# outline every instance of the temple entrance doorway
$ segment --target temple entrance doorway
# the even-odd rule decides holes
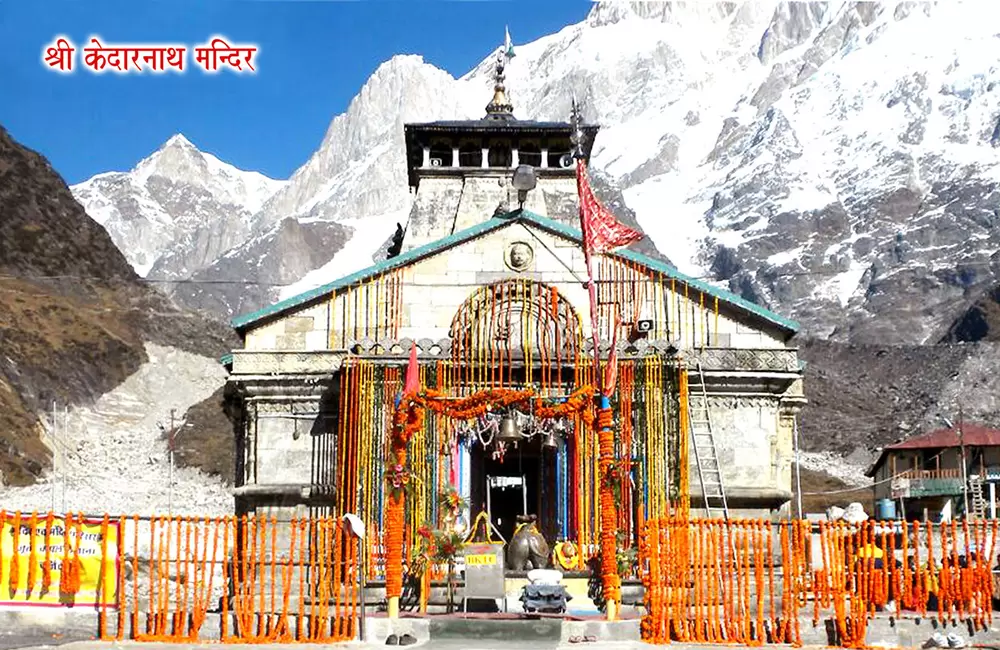
[[[517,446],[509,445],[501,457],[492,446],[486,449],[478,444],[471,449],[471,465],[470,506],[473,518],[481,511],[489,510],[495,528],[505,542],[509,542],[515,531],[518,516],[523,514],[536,515],[538,529],[551,543],[558,531],[555,480],[556,452],[543,446],[541,439],[537,437],[519,442]]]

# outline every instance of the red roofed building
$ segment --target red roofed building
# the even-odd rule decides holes
[[[919,520],[927,516],[933,519],[951,500],[952,513],[959,517],[964,513],[967,496],[971,516],[997,518],[997,484],[1000,480],[1000,429],[993,429],[977,423],[963,423],[961,427],[938,429],[886,447],[866,474],[874,480],[874,495],[876,500],[891,499],[896,502],[902,516],[909,520]]]

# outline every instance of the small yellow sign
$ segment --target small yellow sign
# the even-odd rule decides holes
[[[34,521],[34,535],[31,518],[21,516],[19,530],[15,531],[13,518],[8,514],[0,520],[0,605],[30,604],[55,606],[82,605],[115,606],[118,580],[118,522],[109,522],[106,540],[102,534],[101,521],[87,519],[78,527],[73,519],[67,528],[64,517],[54,517],[48,533],[48,555],[51,583],[47,589],[42,585],[46,557],[46,519],[43,514]],[[68,597],[60,593],[59,587],[65,550],[63,545],[68,541],[75,550],[80,561],[80,588],[76,594]],[[11,565],[15,558],[18,566],[16,584],[10,584]],[[29,565],[32,561],[36,564],[35,571],[29,571]],[[35,580],[34,584],[29,584],[29,576]],[[13,552],[17,539],[17,554]]]
[[[496,555],[492,554],[481,554],[477,555],[467,555],[465,559],[466,565],[480,566],[485,565],[493,565],[497,563]]]

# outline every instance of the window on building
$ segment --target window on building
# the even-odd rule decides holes
[[[519,146],[519,164],[529,165],[535,167],[541,167],[541,150],[538,144],[534,142],[522,142]]]
[[[493,141],[489,144],[488,164],[490,168],[508,168],[512,166],[512,149],[510,141],[499,140]]]
[[[482,163],[482,148],[480,144],[472,142],[465,142],[460,146],[459,157],[459,163],[461,167],[481,167]]]
[[[430,165],[433,167],[450,167],[452,164],[452,147],[450,142],[444,141],[439,141],[432,144],[430,148]]]

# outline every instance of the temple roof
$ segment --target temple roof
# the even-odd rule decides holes
[[[421,259],[437,254],[486,234],[519,222],[531,225],[582,245],[582,235],[580,231],[548,218],[525,210],[515,210],[495,217],[441,239],[416,248],[324,285],[286,299],[264,308],[232,319],[231,326],[239,333],[320,299],[335,291],[352,286],[378,275],[407,266]],[[752,315],[780,329],[788,339],[799,330],[799,324],[776,313],[704,281],[687,276],[674,267],[663,262],[627,249],[620,249],[608,255],[627,260],[663,274],[666,279],[672,279],[686,284],[695,290]]]
[[[570,132],[573,127],[571,123],[565,122],[522,120],[495,120],[480,119],[476,120],[445,120],[423,123],[409,123],[403,126],[405,130],[448,131],[460,132],[470,130],[480,132],[509,131],[561,131]],[[596,132],[600,127],[596,125],[584,125],[582,128]]]

